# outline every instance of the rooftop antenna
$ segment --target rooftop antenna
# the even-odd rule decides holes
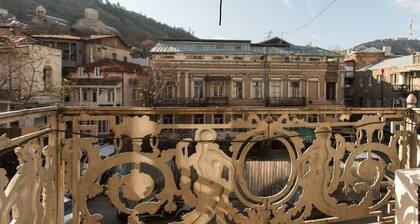
[[[413,19],[411,18],[409,18],[409,28],[408,39],[411,40],[413,39]]]
[[[269,40],[271,37],[273,33],[274,32],[271,31],[267,32],[266,36],[266,40]]]

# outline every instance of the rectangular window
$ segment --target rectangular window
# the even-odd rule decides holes
[[[271,80],[270,82],[270,86],[271,98],[278,98],[278,99],[282,97],[282,81],[280,80]]]
[[[372,99],[371,98],[367,98],[366,101],[366,106],[368,107],[372,107]]]
[[[133,89],[132,91],[132,95],[131,98],[132,96],[132,101],[136,101],[138,98],[137,90],[135,89]]]
[[[381,99],[377,99],[377,107],[382,107],[382,100]]]
[[[52,85],[52,69],[50,68],[44,68],[43,71],[44,90],[44,91],[49,90],[51,89]]]
[[[92,93],[92,100],[93,102],[97,102],[97,93],[98,92],[94,91]]]
[[[373,76],[369,76],[368,81],[368,85],[371,86],[373,85]]]
[[[114,91],[108,91],[107,94],[107,98],[108,102],[112,103],[113,101],[114,103]]]
[[[185,58],[191,60],[200,60],[204,58],[201,56],[193,55],[189,55]]]
[[[174,122],[174,118],[173,114],[164,114],[162,119],[162,123],[165,124],[173,124]]]
[[[317,123],[318,121],[318,115],[316,114],[309,114],[308,117],[308,122],[311,123]]]
[[[78,71],[79,69],[79,77],[85,77],[86,75],[85,71],[85,67],[79,67]]]
[[[336,98],[336,82],[327,82],[326,85],[326,99],[329,100],[335,100]]]
[[[194,124],[204,124],[204,115],[202,114],[195,114],[197,115],[193,115],[193,120]]]
[[[101,72],[101,68],[99,67],[95,67],[95,76],[97,77],[101,77],[102,76]]]
[[[112,57],[114,60],[117,60],[117,55],[118,54],[114,53],[113,52]]]
[[[213,124],[224,124],[224,115],[222,114],[214,114],[213,117]]]
[[[225,95],[225,85],[223,81],[215,81],[213,84],[213,97],[224,97]]]
[[[308,59],[310,60],[308,61],[313,62],[319,62],[320,60],[320,58],[312,58],[314,57]]]
[[[296,98],[300,98],[300,81],[296,80],[297,81],[290,81],[289,88],[289,98],[296,99]]]
[[[392,99],[391,102],[392,100],[391,104],[392,102],[392,107],[401,107],[401,103],[400,100],[396,99]]]
[[[204,97],[204,80],[200,80],[202,79],[198,80],[194,80],[194,84],[193,82],[194,88],[194,98],[197,99],[203,99]]]
[[[364,77],[365,76],[361,75],[357,78],[359,78],[359,85],[362,86],[364,85]]]
[[[84,90],[82,93],[83,97],[83,101],[88,101],[88,91]]]
[[[162,98],[167,99],[173,99],[174,97],[174,83],[170,82],[169,82],[164,86],[162,94]]]
[[[262,80],[253,80],[252,83],[252,98],[255,99],[262,99],[263,97],[263,84]]]
[[[242,80],[233,80],[232,85],[233,85],[232,90],[232,98],[239,99],[243,99],[243,84]]]
[[[98,133],[101,134],[105,134],[109,133],[109,121],[107,120],[99,120],[98,123]]]

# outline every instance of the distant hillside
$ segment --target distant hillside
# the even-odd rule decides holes
[[[377,40],[365,43],[363,43],[355,47],[354,46],[354,50],[362,50],[366,48],[373,47],[380,49],[382,49],[384,45],[385,46],[391,46],[392,48],[392,53],[398,55],[407,55],[411,54],[415,52],[420,52],[420,40],[411,40],[404,38],[400,38],[402,39],[389,39]]]
[[[0,0],[0,8],[4,8],[24,22],[29,22],[35,12],[35,8],[40,5],[43,5],[47,10],[48,15],[64,19],[73,24],[80,18],[84,17],[84,8],[90,7],[98,10],[100,14],[100,19],[107,25],[116,28],[120,31],[123,38],[131,45],[140,46],[142,41],[144,41],[148,39],[153,40],[166,37],[173,38],[193,38],[192,35],[180,28],[172,27],[158,22],[153,19],[132,11],[127,10],[120,6],[115,4],[111,4],[108,0]]]

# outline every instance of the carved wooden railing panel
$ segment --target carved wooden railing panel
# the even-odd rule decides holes
[[[34,223],[61,223],[63,218],[62,207],[63,199],[60,195],[60,181],[59,172],[60,168],[58,146],[59,133],[52,131],[58,127],[57,121],[56,110],[49,108],[26,111],[1,114],[0,125],[4,125],[10,122],[20,121],[40,117],[47,116],[48,122],[42,127],[37,128],[26,134],[10,138],[5,134],[0,137],[0,153],[9,150],[14,150],[19,163],[13,176],[0,166],[0,223],[15,223],[19,224]]]
[[[180,223],[208,223],[212,221],[219,223],[298,223],[314,221],[331,221],[348,220],[385,215],[382,210],[393,198],[393,174],[396,169],[407,167],[413,164],[413,150],[419,142],[414,137],[417,115],[410,109],[273,109],[269,108],[255,109],[191,108],[187,109],[109,108],[49,108],[0,115],[0,125],[46,115],[48,124],[27,134],[10,139],[4,135],[0,140],[0,150],[14,149],[19,159],[18,171],[9,181],[4,170],[0,168],[0,223],[63,223],[63,199],[65,194],[73,200],[73,223],[101,223],[105,214],[89,206],[89,201],[105,196],[116,209],[128,215],[128,223],[142,223],[141,215],[175,211],[181,198],[192,210],[181,217]],[[198,114],[224,114],[225,123],[217,124],[209,123],[205,117],[204,124],[192,124],[192,116]],[[98,145],[105,140],[116,149],[118,153],[104,156]],[[163,114],[173,114],[174,125],[155,121]],[[264,180],[256,187],[275,187],[269,191],[256,190],[250,183],[259,181],[259,174]],[[272,180],[277,181],[274,185],[260,186]],[[232,119],[236,114],[242,114],[243,119]],[[311,122],[315,113],[318,122]],[[276,158],[278,152],[282,152],[281,159]]]
[[[406,129],[409,111],[335,111],[335,121],[328,121],[330,116],[325,116],[323,121],[315,123],[308,122],[303,119],[310,111],[245,113],[245,119],[234,120],[225,124],[210,124],[196,125],[188,123],[164,124],[149,120],[160,111],[121,111],[119,119],[123,121],[117,125],[114,112],[111,116],[107,111],[95,111],[82,116],[72,118],[75,132],[91,130],[92,138],[81,138],[73,135],[73,149],[86,148],[90,159],[88,167],[77,183],[71,184],[78,187],[78,204],[81,215],[81,221],[92,223],[101,222],[102,214],[91,214],[86,201],[104,192],[119,211],[128,214],[128,223],[142,223],[139,215],[157,213],[161,208],[171,213],[177,209],[173,198],[180,196],[186,204],[192,208],[191,212],[183,216],[181,223],[208,223],[214,219],[219,223],[298,223],[321,218],[332,220],[349,220],[382,215],[380,211],[393,197],[393,189],[392,180],[394,171],[408,164],[411,143],[409,134]],[[256,143],[270,141],[283,146],[290,160],[290,173],[284,186],[275,195],[263,196],[254,194],[248,185],[245,170],[248,155]],[[115,146],[121,152],[106,159],[101,159],[95,146],[97,139],[94,127],[79,125],[80,120],[109,120],[110,129],[114,131],[112,137]],[[126,164],[133,164],[131,172],[112,176],[106,184],[99,184],[96,180],[108,170]],[[160,190],[155,189],[154,177],[141,168],[144,164],[154,167],[163,175],[164,185]],[[314,130],[314,138],[309,145],[297,128],[305,128]],[[121,144],[123,136],[133,139],[132,151],[127,152]],[[196,113],[195,109],[185,110],[179,111],[173,109],[172,113],[182,117]],[[169,129],[169,133],[183,132],[179,136],[195,133],[189,138],[169,137],[163,129]],[[158,141],[169,139],[178,141],[174,147],[160,146]],[[233,138],[228,140],[219,138],[232,131]],[[221,148],[221,143],[229,143],[229,152]],[[352,141],[345,135],[348,130],[354,134]],[[125,200],[136,201],[131,207],[126,205]],[[176,165],[176,172],[171,169],[171,163]],[[143,139],[150,139],[146,148]],[[392,132],[385,132],[391,124]],[[184,132],[190,128],[194,131]],[[176,179],[177,172],[181,177]]]

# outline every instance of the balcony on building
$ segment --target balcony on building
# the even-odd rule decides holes
[[[291,98],[272,97],[271,97],[269,98],[268,99],[268,106],[273,107],[304,107],[307,105],[305,97]]]

